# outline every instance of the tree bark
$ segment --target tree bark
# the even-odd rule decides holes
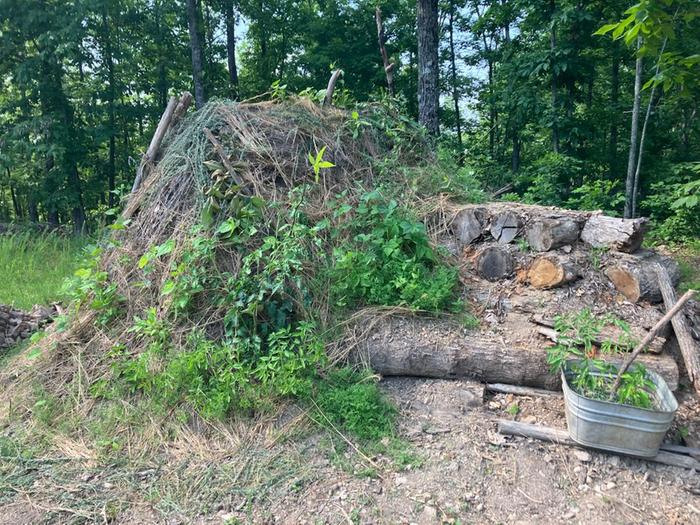
[[[637,156],[638,138],[639,116],[641,100],[641,91],[643,62],[643,58],[638,53],[636,60],[635,73],[634,94],[630,134],[630,145],[625,186],[625,196],[624,217],[629,218],[633,217],[633,206],[634,176],[636,168]],[[641,38],[637,38],[637,53],[641,46]]]
[[[418,62],[418,91],[419,123],[425,127],[430,135],[437,136],[439,132],[438,110],[439,106],[439,92],[438,77],[439,73],[438,50],[438,0],[418,0],[417,5]]]
[[[642,128],[637,157],[634,176],[632,196],[632,217],[636,217],[637,213],[637,200],[639,188],[640,173],[644,149],[644,146],[648,123],[652,112],[656,89],[656,84],[653,84],[650,94],[649,102],[648,103]],[[663,54],[667,43],[667,37],[664,41],[659,53],[659,57]],[[660,67],[660,58],[655,67],[655,76],[658,75]]]
[[[459,166],[463,164],[464,160],[463,142],[461,128],[461,120],[459,104],[459,98],[458,80],[456,66],[456,58],[454,40],[454,32],[453,27],[455,6],[454,8],[454,0],[450,0],[449,26],[448,24],[451,68],[452,84],[452,92],[454,105],[456,124],[457,141],[459,150],[458,159]]]
[[[350,357],[355,361],[366,363],[377,373],[388,376],[397,375],[445,378],[468,377],[489,383],[502,383],[556,390],[561,387],[559,374],[552,374],[546,360],[547,350],[543,347],[510,347],[488,334],[465,334],[463,330],[447,321],[412,317],[394,317],[377,323],[368,337]],[[673,391],[678,388],[678,368],[673,358],[667,355],[643,355],[638,358],[647,368],[660,374]],[[617,363],[621,360],[605,355],[604,360]]]
[[[199,28],[199,16],[197,0],[186,0],[187,8],[188,28],[190,39],[191,56],[194,90],[195,105],[198,109],[202,107],[206,101],[203,80],[203,54],[202,45]]]
[[[235,21],[234,0],[225,0],[224,13],[225,17],[226,29],[227,62],[229,75],[229,81],[233,99],[236,100],[240,97],[239,90],[239,85],[237,65],[235,54],[236,50],[235,27],[236,19]]]

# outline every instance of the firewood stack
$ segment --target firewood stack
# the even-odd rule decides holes
[[[500,382],[556,389],[560,378],[550,375],[545,350],[557,339],[553,320],[560,314],[576,314],[587,308],[597,317],[611,315],[626,322],[634,339],[641,341],[664,314],[671,298],[665,284],[676,287],[680,277],[678,265],[671,257],[641,247],[648,223],[646,219],[623,219],[605,216],[600,212],[586,212],[514,203],[497,202],[464,206],[447,215],[442,211],[439,219],[426,218],[430,230],[439,232],[439,243],[445,246],[459,262],[465,297],[480,322],[478,330],[468,330],[444,320],[431,320],[406,317],[377,323],[362,349],[363,357],[378,373],[442,377],[469,376],[489,382]],[[684,362],[699,363],[691,355],[700,355],[699,324],[690,307],[676,317],[685,316],[687,330],[678,322],[666,328],[646,351],[643,364],[662,375],[673,389],[678,385],[679,371],[672,349],[682,347],[681,372]],[[700,393],[700,368],[687,374]],[[620,357],[600,353],[601,358],[620,361]]]
[[[55,316],[55,309],[40,306],[36,306],[29,312],[15,309],[7,305],[0,305],[0,350],[4,350],[29,337],[35,332],[48,323]]]

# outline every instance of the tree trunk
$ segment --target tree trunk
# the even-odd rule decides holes
[[[618,122],[619,100],[619,78],[620,60],[617,43],[613,42],[611,76],[611,95],[610,99],[612,118],[610,131],[609,154],[609,177],[614,180],[617,176],[617,168],[619,164],[617,160],[618,136]]]
[[[554,55],[557,45],[555,24],[554,22],[555,4],[554,0],[550,0],[550,14],[551,18],[550,41],[550,50],[551,56],[550,60],[551,80],[551,94],[552,116],[552,147],[555,154],[559,154],[559,144],[558,113],[558,79],[555,70],[555,60]]]
[[[514,240],[517,235],[519,234],[522,227],[522,220],[516,213],[509,211],[505,211],[492,216],[489,231],[495,240],[502,244],[507,244]]]
[[[109,144],[107,174],[108,188],[108,204],[109,208],[113,208],[116,202],[115,198],[116,150],[116,129],[115,106],[115,76],[110,23],[106,9],[103,12],[102,19],[104,42],[105,61],[107,66],[108,79],[107,96],[109,127]]]
[[[234,0],[226,0],[225,5],[226,36],[227,50],[227,60],[229,76],[229,81],[234,100],[239,99],[239,86],[237,66],[235,54],[235,23]]]
[[[453,28],[454,16],[454,0],[450,0],[449,24],[448,28],[449,32],[450,58],[451,64],[452,86],[452,91],[455,113],[457,140],[459,149],[458,160],[459,165],[462,165],[464,160],[463,156],[464,152],[461,128],[461,121],[459,103],[459,95],[456,62]]]
[[[188,29],[190,38],[191,55],[195,102],[197,109],[201,108],[205,102],[205,94],[203,82],[203,60],[202,43],[200,38],[199,23],[199,15],[198,11],[197,0],[186,0],[187,6]]]
[[[368,364],[375,372],[384,375],[400,375],[445,378],[469,377],[489,383],[502,383],[558,390],[561,384],[559,374],[551,374],[546,359],[547,351],[545,347],[533,346],[515,348],[505,344],[496,337],[489,337],[484,334],[465,334],[461,328],[446,321],[407,317],[396,317],[378,322],[368,337],[358,348],[352,359]],[[678,368],[673,358],[667,355],[643,355],[638,358],[647,368],[660,374],[673,391],[678,388]],[[619,364],[619,356],[601,355],[602,359]]]
[[[625,186],[625,196],[624,217],[629,218],[633,217],[633,206],[634,176],[636,168],[638,139],[639,116],[641,100],[642,71],[643,61],[642,57],[638,54],[636,61],[635,73],[634,96],[632,115],[631,121],[630,142],[627,171]],[[637,38],[637,47],[638,53],[641,46],[641,38]]]
[[[520,167],[521,149],[521,144],[518,133],[517,129],[514,128],[512,131],[512,144],[511,165],[511,169],[513,173],[517,173]]]
[[[656,83],[652,87],[642,129],[637,156],[634,177],[632,196],[632,215],[634,218],[637,214],[637,200],[639,189],[639,185],[640,173],[644,149],[645,138],[648,124],[653,108],[656,89]],[[667,43],[667,39],[665,39],[659,53],[659,57],[663,54]],[[660,67],[660,58],[657,62],[655,69],[655,76],[658,75]]]
[[[394,96],[393,75],[393,71],[394,65],[389,62],[388,54],[386,50],[385,43],[386,38],[385,36],[381,14],[381,9],[377,5],[375,12],[375,19],[377,27],[378,42],[382,59],[384,69],[387,81],[387,87],[389,95],[392,97]]]
[[[425,127],[430,135],[437,136],[439,132],[438,110],[439,106],[439,92],[438,77],[439,73],[438,50],[438,0],[418,0],[417,5],[418,60],[418,91],[419,123]]]

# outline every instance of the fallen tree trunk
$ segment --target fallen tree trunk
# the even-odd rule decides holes
[[[581,273],[580,267],[568,258],[555,255],[545,255],[535,259],[531,265],[527,273],[528,280],[533,287],[545,289],[552,288],[566,284],[580,277]]]
[[[674,287],[679,283],[680,275],[677,263],[670,258],[644,249],[637,254],[631,254],[617,259],[606,267],[605,274],[612,282],[617,290],[631,302],[647,301],[653,303],[660,303],[663,299],[656,269],[659,264],[668,271],[671,283]]]
[[[527,227],[526,238],[530,247],[534,250],[540,252],[546,252],[567,245],[572,245],[579,239],[580,226],[578,222],[571,219],[544,218],[535,221]]]
[[[671,319],[671,323],[677,339],[684,361],[688,377],[696,392],[700,393],[700,350],[697,344],[691,335],[687,320],[682,312]],[[658,267],[657,270],[660,288],[666,308],[670,310],[676,302],[677,298],[668,272],[663,267]]]
[[[623,219],[599,215],[593,215],[587,220],[581,233],[581,239],[590,245],[597,248],[607,248],[618,251],[629,253],[637,251],[641,246],[648,221],[646,218],[630,219]]]
[[[491,383],[502,383],[558,390],[561,384],[559,374],[551,374],[546,359],[546,347],[531,347],[515,348],[506,345],[494,337],[483,333],[466,333],[458,326],[448,321],[402,316],[387,319],[378,323],[353,356],[353,360],[367,363],[373,370],[382,375],[401,375],[445,378],[468,377]],[[678,368],[672,357],[665,355],[643,355],[638,361],[662,376],[673,391],[678,388]],[[617,364],[621,361],[604,355],[603,359]]]

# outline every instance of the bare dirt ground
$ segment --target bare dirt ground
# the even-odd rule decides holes
[[[392,456],[358,453],[337,434],[320,432],[303,423],[284,427],[297,429],[282,443],[280,433],[268,432],[264,438],[233,440],[228,449],[210,449],[195,440],[177,444],[178,452],[137,462],[46,461],[6,462],[0,471],[0,524],[67,523],[163,523],[167,524],[302,523],[639,523],[684,524],[700,523],[700,473],[622,457],[519,438],[507,438],[496,433],[495,419],[506,418],[564,428],[563,401],[557,398],[524,397],[496,394],[477,404],[464,381],[388,378],[380,384],[400,409],[400,436],[405,449]],[[696,431],[700,404],[696,397],[681,394],[682,408],[670,437]]]

